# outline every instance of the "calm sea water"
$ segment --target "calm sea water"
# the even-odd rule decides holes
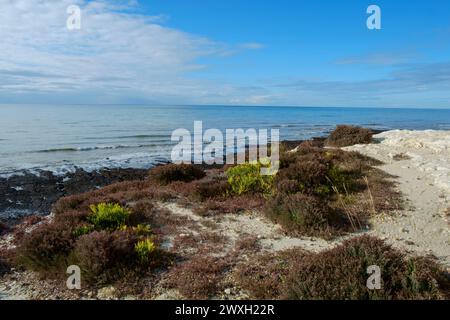
[[[117,105],[47,106],[39,105],[15,106],[1,105],[0,110],[0,175],[9,175],[24,170],[34,171],[41,169],[53,170],[58,173],[64,173],[78,166],[88,170],[92,170],[104,167],[149,167],[160,160],[167,159],[174,144],[171,140],[172,131],[178,128],[185,128],[193,132],[194,121],[201,120],[205,129],[216,128],[221,130],[243,128],[267,129],[278,128],[282,139],[290,140],[305,139],[326,134],[337,124],[355,124],[378,129],[427,129],[450,130],[450,110],[392,109],[281,107],[176,106],[133,106]]]

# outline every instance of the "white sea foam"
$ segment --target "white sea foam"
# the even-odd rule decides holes
[[[27,173],[40,176],[43,171],[49,171],[58,176],[63,176],[69,173],[73,173],[78,169],[82,169],[88,172],[91,172],[107,168],[111,169],[118,168],[136,168],[147,169],[159,163],[162,163],[168,161],[168,151],[163,152],[159,151],[163,154],[159,155],[156,150],[153,152],[139,152],[116,155],[101,159],[88,161],[77,163],[66,162],[62,163],[56,163],[51,165],[25,164],[4,171],[0,171],[0,178],[9,178],[13,176],[22,176]]]
[[[394,161],[393,159],[395,155],[404,154],[411,158],[405,161],[404,166],[412,166],[426,173],[433,178],[435,185],[447,191],[450,191],[450,131],[438,130],[413,131],[409,130],[394,130],[384,132],[373,137],[380,143],[367,145],[358,145],[345,148],[348,150],[358,151],[386,162]]]

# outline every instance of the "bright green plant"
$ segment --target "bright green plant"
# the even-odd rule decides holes
[[[94,227],[95,230],[102,230],[113,231],[118,230],[124,227],[129,219],[130,215],[131,215],[130,211],[123,207],[118,204],[108,203],[100,203],[98,204],[89,206],[91,211],[87,219]]]
[[[331,185],[331,187],[333,187],[337,188],[340,192],[345,191],[348,186],[350,181],[348,177],[345,174],[338,166],[334,165],[335,166],[331,166],[328,172],[327,176]],[[329,192],[332,189],[330,188]]]
[[[247,163],[238,165],[227,170],[226,174],[233,194],[241,195],[250,192],[257,192],[268,193],[272,190],[273,180],[273,176],[269,175],[266,176],[261,174],[261,170],[262,166],[260,163]]]
[[[150,227],[151,226],[147,225],[140,224],[135,227],[133,227],[133,231],[134,231],[136,235],[141,236],[147,236],[151,234],[152,232]]]
[[[147,238],[144,240],[138,241],[135,246],[135,251],[139,259],[142,263],[145,263],[149,261],[150,255],[154,252],[156,248],[154,243],[151,238]]]
[[[77,237],[88,234],[95,230],[95,229],[93,225],[84,225],[75,229],[74,233]]]

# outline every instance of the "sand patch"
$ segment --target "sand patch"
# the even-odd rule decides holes
[[[407,209],[400,211],[395,217],[375,216],[372,220],[373,229],[370,233],[380,237],[397,247],[420,254],[434,254],[445,266],[450,266],[450,230],[446,213],[447,208],[450,207],[450,131],[412,131],[396,130],[387,132],[374,136],[380,143],[367,145],[360,145],[344,148],[346,150],[356,151],[385,162],[380,168],[390,174],[397,176],[398,188],[405,195],[407,202]],[[407,155],[400,158],[399,154]]]

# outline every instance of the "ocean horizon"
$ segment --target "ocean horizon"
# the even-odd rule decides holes
[[[204,130],[214,128],[225,132],[225,129],[280,129],[280,140],[302,140],[327,135],[337,124],[352,124],[379,130],[407,129],[412,130],[450,130],[450,109],[329,107],[291,107],[267,106],[263,107],[243,106],[191,106],[103,105],[1,105],[0,110],[0,176],[19,174],[24,171],[36,172],[46,170],[52,171],[56,174],[64,174],[79,168],[89,171],[105,168],[149,168],[155,164],[169,159],[171,151],[176,142],[171,141],[171,135],[174,130],[183,128],[193,132],[194,121],[202,121]]]

